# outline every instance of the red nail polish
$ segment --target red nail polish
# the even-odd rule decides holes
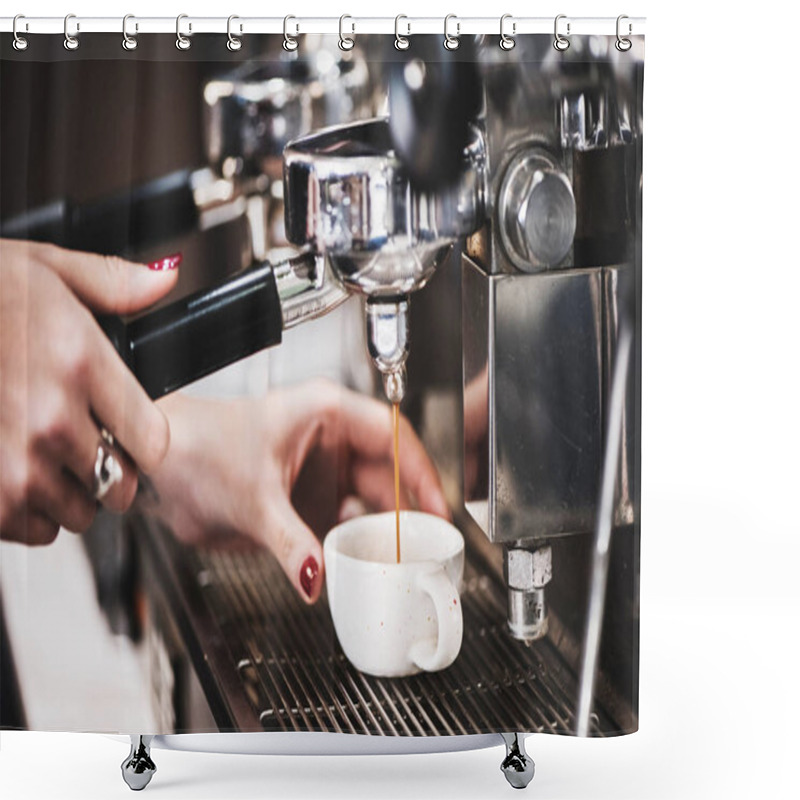
[[[151,262],[147,265],[150,270],[155,271],[169,271],[177,268],[182,261],[182,253],[176,253],[165,258]]]
[[[319,572],[319,567],[316,560],[313,556],[309,556],[304,562],[300,571],[300,582],[303,589],[307,596],[311,599],[315,582]]]

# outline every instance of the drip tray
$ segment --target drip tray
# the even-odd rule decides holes
[[[576,680],[549,638],[527,645],[512,639],[506,628],[505,587],[467,544],[464,585],[461,597],[465,631],[460,654],[452,666],[437,673],[424,673],[404,678],[377,678],[363,674],[350,664],[338,645],[325,593],[313,607],[299,599],[274,557],[268,551],[241,553],[182,546],[168,530],[141,516],[132,521],[143,550],[147,590],[161,596],[161,606],[170,616],[192,663],[220,730],[271,731],[316,731],[378,735],[432,736],[498,733],[504,731],[571,733],[575,731]],[[593,736],[613,727],[602,709],[594,719]]]

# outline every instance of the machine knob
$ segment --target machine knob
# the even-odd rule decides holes
[[[519,269],[526,272],[534,272],[559,265],[567,256],[572,245],[576,228],[576,206],[571,184],[563,170],[549,154],[540,150],[527,150],[517,155],[509,166],[501,187],[499,199],[501,239],[511,261]]]

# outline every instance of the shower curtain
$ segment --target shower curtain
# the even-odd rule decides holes
[[[399,736],[431,736],[518,731],[610,736],[638,728],[642,114],[643,36],[518,34],[499,36],[434,35],[199,35],[149,34],[122,48],[120,34],[31,35],[24,50],[3,33],[0,72],[0,401],[0,728],[166,734],[239,731],[306,731]],[[393,451],[391,400],[400,400],[399,447]],[[399,554],[371,551],[379,533]]]

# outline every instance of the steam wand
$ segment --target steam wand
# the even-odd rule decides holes
[[[576,719],[576,733],[580,736],[588,736],[598,663],[607,586],[611,538],[614,520],[614,504],[615,482],[621,449],[626,386],[633,340],[632,324],[625,315],[620,324],[610,395],[608,425],[594,542],[589,600],[583,646],[583,655],[580,675],[578,709]],[[626,308],[621,303],[621,312]]]

